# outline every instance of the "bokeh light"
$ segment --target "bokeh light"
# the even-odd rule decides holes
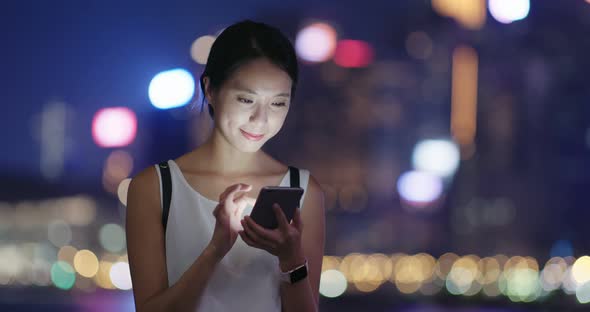
[[[100,287],[104,289],[114,289],[116,288],[111,281],[110,275],[111,267],[112,269],[113,262],[110,261],[105,259],[101,259],[99,262],[99,269],[97,273],[93,278],[96,284]]]
[[[42,259],[35,259],[32,264],[31,271],[32,269],[32,281],[34,285],[39,286],[49,286],[51,283],[51,263]],[[0,284],[2,284],[1,282],[0,280]]]
[[[571,273],[573,278],[578,285],[582,285],[586,283],[590,282],[590,256],[582,256],[576,260],[572,267]]]
[[[479,259],[472,256],[466,256],[455,261],[447,277],[446,284],[447,289],[451,294],[458,295],[465,295],[471,288],[473,283],[478,280],[481,273],[478,265]]]
[[[78,251],[75,247],[71,246],[67,245],[69,246],[65,246],[61,247],[59,251],[57,256],[59,261],[65,262],[70,264],[73,265],[74,258],[76,254]]]
[[[119,147],[126,146],[132,143],[136,136],[137,128],[137,121],[135,113],[127,107],[112,107],[110,108],[103,108],[96,113],[93,119],[92,126],[92,134],[94,141],[98,146],[106,148]]]
[[[447,140],[436,140],[432,139],[420,141],[415,147],[413,151],[412,158],[413,165],[416,170],[427,172],[437,175],[444,178],[453,175],[457,169],[460,159],[460,155],[458,147],[453,141]]]
[[[571,242],[567,240],[557,240],[552,246],[550,252],[550,256],[553,257],[569,257],[573,256],[573,247]]]
[[[72,238],[72,232],[70,227],[65,221],[61,220],[54,220],[49,223],[48,228],[48,240],[52,243],[57,247],[61,247],[69,244]]]
[[[553,257],[547,261],[541,273],[540,278],[541,287],[546,291],[552,291],[558,289],[561,285],[565,277],[568,266],[564,259],[560,257]]]
[[[128,190],[132,179],[131,178],[127,178],[122,180],[117,188],[117,193],[119,201],[125,206],[127,205]]]
[[[479,67],[479,58],[476,50],[470,46],[460,45],[453,50],[452,61],[451,114],[451,132],[453,139],[461,146],[461,155],[462,159],[469,159],[475,153],[474,142],[477,126],[478,77]]]
[[[586,282],[586,283],[580,286],[576,291],[576,297],[579,303],[586,304],[590,303],[590,282]]]
[[[51,269],[51,279],[55,286],[61,289],[67,290],[72,288],[74,284],[76,279],[76,275],[74,270],[71,265],[65,262],[61,261],[56,261],[58,262],[54,263]]]
[[[122,251],[125,247],[126,243],[125,232],[121,226],[117,224],[106,224],[102,226],[99,232],[99,240],[102,247],[106,250],[113,252],[118,252]]]
[[[364,41],[358,40],[340,40],[337,44],[334,57],[334,62],[338,65],[342,67],[349,68],[357,68],[364,67],[368,66],[372,62],[374,58],[374,54],[373,49],[370,44]]]
[[[60,217],[64,219],[69,224],[77,226],[85,226],[91,223],[96,217],[96,210],[97,205],[95,200],[90,197],[84,196],[77,196],[73,197],[69,197],[57,200],[55,204],[56,209],[60,212]]]
[[[324,297],[333,298],[337,297],[341,295],[346,291],[347,287],[347,281],[344,275],[338,270],[334,269],[330,269],[325,271],[321,273],[319,291]]]
[[[427,172],[415,171],[411,171],[403,174],[400,177],[397,184],[398,191],[402,199],[417,206],[420,206],[434,201],[440,197],[443,190],[442,182],[440,178]]]
[[[132,288],[132,283],[130,275],[129,264],[124,262],[118,262],[113,264],[110,270],[110,274],[109,274],[112,284],[119,289],[124,290],[128,290]]]
[[[216,38],[215,36],[205,35],[207,36],[202,36],[196,39],[191,46],[190,54],[192,58],[195,62],[199,64],[203,64],[203,65],[207,63],[208,56],[212,46]]]
[[[306,61],[315,63],[320,62],[324,62],[330,59],[334,54],[336,47],[337,34],[333,27],[326,23],[313,23],[300,30],[295,41],[295,48],[297,53],[300,58]]]
[[[74,267],[79,274],[84,277],[90,278],[95,276],[98,271],[98,265],[99,267],[98,259],[92,251],[88,250],[79,250],[74,257]]]
[[[525,18],[528,16],[530,8],[530,0],[489,0],[488,5],[490,13],[494,19],[501,23],[508,24]]]
[[[428,34],[422,31],[417,31],[409,34],[405,41],[406,50],[410,56],[416,59],[423,60],[429,58],[432,54],[433,48],[433,44],[432,40]]]
[[[432,0],[432,6],[435,11],[442,15],[454,18],[459,24],[468,29],[475,30],[481,29],[486,19],[486,9],[485,0],[470,0],[466,1],[450,0]]]
[[[134,161],[132,156],[128,152],[120,150],[115,150],[110,153],[105,162],[103,173],[103,185],[106,190],[111,193],[118,193],[118,188],[121,182],[130,175],[133,169],[133,165]]]
[[[193,97],[195,90],[195,81],[191,73],[184,69],[178,68],[159,73],[150,81],[148,92],[150,100],[153,106],[159,109],[170,109],[186,105]]]

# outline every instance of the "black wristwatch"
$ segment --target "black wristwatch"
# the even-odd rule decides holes
[[[288,283],[293,284],[303,279],[308,275],[307,265],[307,261],[306,259],[305,263],[297,267],[292,270],[285,272],[280,272],[280,280]]]

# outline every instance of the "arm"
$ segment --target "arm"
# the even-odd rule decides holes
[[[292,259],[285,260],[280,262],[281,270],[286,271],[302,263],[306,257],[308,261],[308,277],[294,284],[281,283],[280,293],[281,293],[282,309],[284,312],[301,311],[318,311],[319,295],[319,284],[324,251],[325,235],[325,219],[324,194],[319,184],[311,175],[310,178],[306,196],[303,204],[304,208],[301,215],[304,228],[302,232],[301,251],[297,256]]]
[[[219,262],[223,256],[210,244],[175,284],[169,288],[168,284],[165,253],[165,239],[161,219],[161,214],[158,177],[154,167],[150,167],[138,174],[132,181],[129,187],[127,208],[126,227],[127,246],[136,310],[141,311],[193,311],[198,305],[201,296],[214,270],[212,270]]]

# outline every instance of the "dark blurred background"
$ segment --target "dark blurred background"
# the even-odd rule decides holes
[[[225,27],[244,18],[265,22],[282,29],[294,42],[299,57],[301,78],[295,101],[282,132],[264,148],[285,163],[309,169],[325,188],[327,211],[327,238],[321,285],[321,311],[582,311],[590,308],[590,209],[585,198],[590,186],[590,7],[590,0],[530,0],[280,1],[8,1],[0,4],[1,135],[0,208],[0,311],[134,311],[124,235],[126,191],[131,177],[147,166],[183,154],[203,142],[212,126],[196,85],[214,37]]]

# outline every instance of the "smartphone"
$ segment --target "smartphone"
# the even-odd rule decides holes
[[[279,226],[274,212],[272,208],[273,204],[276,203],[280,206],[288,221],[291,223],[295,210],[299,208],[301,198],[304,192],[303,188],[294,187],[266,186],[261,189],[251,213],[250,216],[257,224],[269,229],[275,229]]]

